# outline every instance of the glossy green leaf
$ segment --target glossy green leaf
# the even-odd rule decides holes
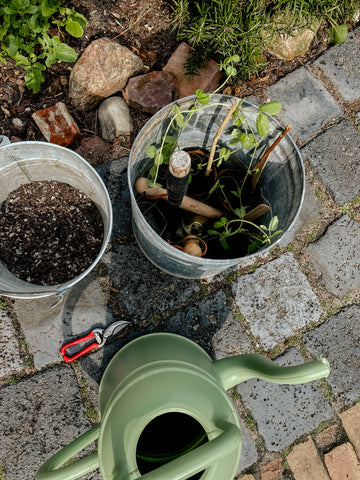
[[[272,101],[265,104],[259,106],[259,110],[263,113],[265,113],[269,115],[275,115],[279,113],[281,109],[281,103],[277,101]]]
[[[147,149],[146,151],[146,155],[150,158],[155,158],[156,154],[157,154],[157,150],[155,146],[154,145],[150,145]]]
[[[269,130],[269,120],[267,116],[262,113],[259,113],[257,117],[256,122],[257,131],[260,136],[260,137],[264,137],[268,134]]]

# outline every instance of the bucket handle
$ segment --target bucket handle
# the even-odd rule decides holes
[[[241,440],[241,433],[239,428],[234,424],[227,422],[222,427],[222,432],[214,439],[202,445],[180,457],[173,460],[161,466],[156,469],[141,476],[138,470],[129,475],[128,480],[170,480],[175,477],[178,480],[184,480],[208,467],[220,458],[225,454],[239,448]],[[99,467],[98,453],[91,454],[67,466],[60,468],[63,464],[69,460],[93,441],[99,437],[100,424],[93,427],[89,430],[66,446],[43,464],[36,474],[35,480],[73,480],[94,470]]]
[[[39,469],[36,474],[35,480],[69,480],[78,478],[81,476],[93,471],[99,467],[98,453],[96,452],[80,459],[64,467],[60,468],[64,463],[71,459],[74,455],[82,450],[91,443],[98,438],[100,429],[100,423],[91,428],[62,449],[45,462]]]

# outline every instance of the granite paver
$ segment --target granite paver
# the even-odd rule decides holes
[[[107,266],[109,274],[115,288],[119,290],[118,296],[120,300],[125,306],[132,320],[136,323],[150,319],[155,316],[159,317],[163,313],[171,310],[177,306],[181,306],[183,302],[193,299],[200,293],[200,286],[196,281],[177,278],[163,272],[156,267],[148,260],[144,256],[135,242],[127,245],[118,245],[104,255],[102,261]]]
[[[299,329],[312,322],[317,322],[322,312],[322,308],[307,279],[300,270],[292,254],[288,252],[279,258],[260,267],[252,273],[239,277],[233,287],[233,292],[237,306],[248,324],[251,331],[266,349],[272,348],[294,334]]]
[[[87,334],[93,327],[104,327],[115,321],[106,304],[100,284],[94,274],[90,274],[72,288],[65,296],[63,301],[53,308],[56,298],[50,297],[28,300],[17,300],[15,304],[16,315],[24,333],[29,350],[33,356],[35,369],[40,369],[47,365],[61,361],[59,353],[60,348],[63,343]]]
[[[263,438],[267,449],[271,451],[280,451],[293,443],[296,439],[318,427],[320,423],[329,419],[335,414],[315,381],[301,385],[280,385],[257,379],[253,379],[242,383],[236,387],[246,406],[251,412],[257,423],[258,429]],[[300,354],[293,348],[276,359],[276,363],[280,365],[296,365],[304,362]]]
[[[345,43],[336,45],[320,56],[321,57],[312,64],[322,70],[337,89],[346,102],[352,102],[360,98],[360,39],[357,39],[356,31],[349,33]]]
[[[329,377],[325,380],[330,384],[333,394],[338,398],[348,404],[360,398],[360,384],[359,380],[360,362],[360,308],[357,306],[351,306],[342,310],[337,314],[332,316],[323,324],[315,330],[310,331],[303,335],[302,341],[308,350],[315,356],[322,356],[328,359],[331,368]]]
[[[315,138],[300,150],[304,159],[308,159],[311,166],[315,174],[328,189],[337,204],[341,205],[351,200],[360,193],[359,185],[360,169],[359,153],[360,147],[360,137],[355,127],[347,120],[342,120]]]
[[[360,258],[358,252],[358,247],[360,243],[360,224],[349,216],[344,215],[330,225],[324,235],[316,242],[310,244],[305,251],[310,261],[314,264],[316,268],[322,275],[322,280],[327,290],[337,296],[343,296],[360,288]]]
[[[270,100],[278,100],[282,105],[282,109],[279,116],[283,125],[292,124],[291,136],[302,143],[308,140],[321,129],[342,115],[343,111],[334,99],[321,83],[304,67],[300,67],[284,77],[268,88],[268,96]]]
[[[11,320],[4,310],[0,310],[0,325],[1,329],[0,344],[0,378],[4,377],[8,375],[18,373],[23,366],[19,353],[18,341],[17,341],[14,329]]]
[[[91,427],[90,421],[85,413],[75,375],[70,367],[62,365],[28,378],[16,384],[3,387],[0,391],[0,428],[2,433],[0,457],[4,467],[6,480],[33,480],[35,473],[42,463],[64,446]]]

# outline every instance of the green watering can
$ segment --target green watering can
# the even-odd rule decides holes
[[[318,359],[305,364],[289,367],[279,366],[266,357],[256,354],[244,354],[213,361],[201,347],[185,337],[167,333],[157,333],[144,336],[130,342],[113,357],[102,378],[99,391],[99,406],[101,422],[82,435],[45,462],[37,472],[36,480],[70,480],[75,479],[99,467],[104,480],[198,480],[232,480],[239,464],[241,449],[241,431],[237,412],[226,390],[248,379],[258,378],[281,384],[300,384],[328,376],[330,369],[326,359]],[[61,468],[63,464],[97,438],[98,442],[98,451]]]

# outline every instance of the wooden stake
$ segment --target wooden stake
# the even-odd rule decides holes
[[[254,167],[255,173],[252,179],[252,191],[253,193],[255,189],[259,179],[265,167],[268,160],[270,154],[273,150],[279,143],[282,139],[289,131],[291,127],[291,125],[287,125],[287,126],[273,143],[273,144],[269,146],[262,157]]]
[[[220,126],[213,140],[210,153],[206,170],[205,175],[205,176],[209,176],[215,153],[215,150],[219,139],[222,133],[230,119],[233,113],[237,107],[240,102],[240,99],[237,99],[234,103],[230,108],[228,112]]]
[[[182,203],[179,206],[179,208],[208,218],[215,219],[219,218],[224,215],[224,212],[203,203],[192,198],[188,196],[184,196]],[[166,189],[159,187],[149,187],[146,183],[147,179],[144,177],[139,177],[135,183],[135,189],[138,193],[145,194],[147,198],[151,199],[155,197],[168,201],[168,198]]]

